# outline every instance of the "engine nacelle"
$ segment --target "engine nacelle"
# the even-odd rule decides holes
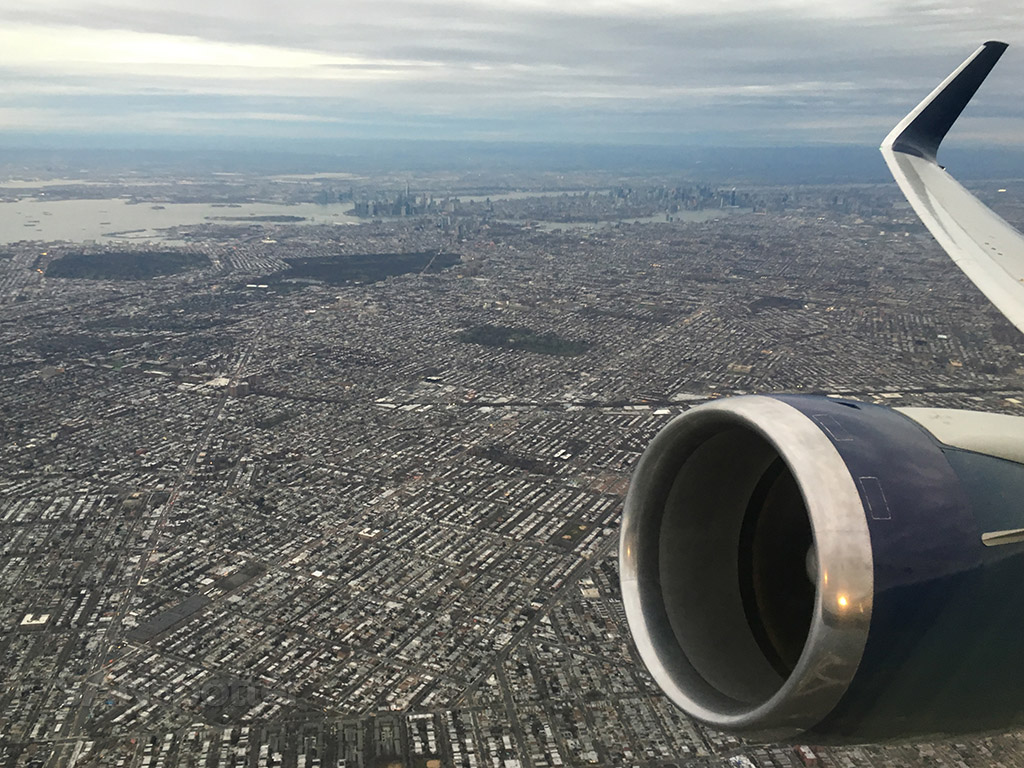
[[[709,725],[763,739],[786,739],[811,730],[821,740],[861,740],[992,729],[1020,722],[1024,713],[1024,431],[1024,418],[935,409],[898,410],[834,398],[784,395],[728,398],[696,407],[670,422],[652,441],[635,469],[623,516],[620,546],[620,575],[627,618],[640,655],[655,680],[677,706]]]

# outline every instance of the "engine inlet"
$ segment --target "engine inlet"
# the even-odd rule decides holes
[[[769,397],[742,397],[708,403],[676,418],[659,433],[638,463],[626,503],[620,547],[620,570],[629,625],[646,666],[673,701],[688,713],[715,726],[778,738],[809,728],[831,710],[853,677],[866,639],[865,605],[870,616],[871,588],[871,551],[863,508],[854,482],[828,437],[814,421],[783,402]]]

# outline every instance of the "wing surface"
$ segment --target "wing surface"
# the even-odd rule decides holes
[[[1024,236],[982,203],[955,180],[936,160],[936,153],[943,138],[1007,47],[1004,42],[987,42],[976,51],[893,129],[881,145],[881,151],[892,174],[916,213],[946,252],[967,276],[1018,329],[1024,332]]]

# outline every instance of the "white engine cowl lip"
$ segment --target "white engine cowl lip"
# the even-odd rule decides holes
[[[792,406],[769,396],[743,396],[706,403],[680,415],[663,428],[644,452],[634,472],[622,519],[619,562],[624,605],[630,630],[644,664],[667,696],[687,713],[711,726],[769,740],[791,738],[823,721],[847,691],[857,671],[868,636],[873,596],[873,569],[872,550],[864,508],[855,483],[838,451],[819,425]],[[666,497],[684,459],[711,435],[729,427],[742,427],[762,437],[776,450],[796,480],[808,512],[817,555],[816,597],[807,640],[792,673],[769,698],[751,705],[731,698],[714,689],[686,658],[668,621],[663,602],[659,576],[657,543]]]

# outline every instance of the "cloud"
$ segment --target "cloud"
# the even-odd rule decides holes
[[[775,144],[811,134],[799,126],[824,123],[835,127],[831,139],[862,141],[879,136],[979,43],[1016,24],[1016,6],[999,0],[980,0],[968,6],[949,0],[857,0],[841,3],[799,0],[566,0],[555,4],[542,0],[403,0],[358,6],[315,0],[292,0],[284,11],[276,0],[183,1],[158,9],[147,0],[44,0],[0,10],[0,106],[51,110],[97,126],[130,112],[142,131],[148,118],[130,105],[144,95],[165,129],[180,109],[182,130],[195,130],[185,114],[205,114],[210,131],[293,122],[256,120],[252,115],[318,115],[329,125],[341,112],[407,123],[410,137],[429,126],[458,138],[460,120],[471,127],[482,112],[497,123],[487,129],[526,140],[571,140],[574,135],[596,135],[592,120],[605,127],[604,141],[666,141],[728,125],[728,135]],[[984,89],[982,108],[999,111],[1006,120],[1018,119],[1024,57],[1012,49]],[[210,98],[224,103],[224,118],[219,126]],[[82,96],[96,96],[92,112]]]

